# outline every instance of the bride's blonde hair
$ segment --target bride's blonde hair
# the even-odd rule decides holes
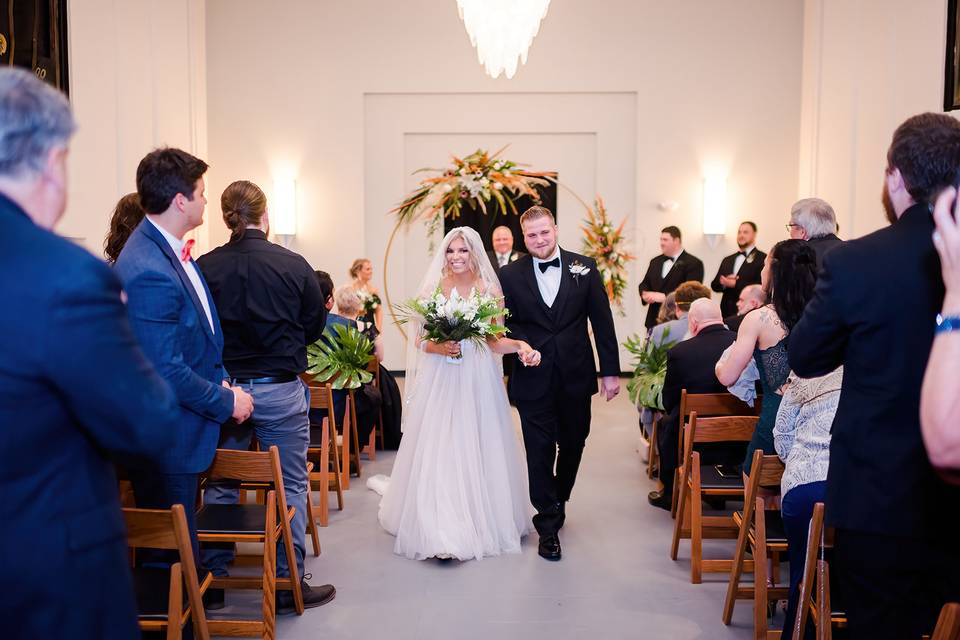
[[[458,229],[455,233],[451,234],[441,248],[444,255],[444,260],[442,268],[442,273],[444,276],[448,275],[446,257],[446,253],[453,241],[459,238],[463,241],[469,252],[469,260],[468,264],[471,272],[479,278],[481,273],[479,259],[465,235],[463,231]]]

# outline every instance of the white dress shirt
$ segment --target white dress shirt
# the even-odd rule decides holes
[[[546,272],[542,272],[539,265],[544,262],[549,262],[560,257],[560,249],[558,245],[553,253],[547,260],[541,260],[537,258],[533,257],[533,267],[539,290],[542,298],[548,307],[552,307],[558,293],[560,285],[563,265],[560,263],[559,267],[551,267],[547,268]]]
[[[742,251],[735,259],[733,270],[733,274],[737,274],[746,260],[747,256],[756,248],[752,245],[742,250]]]
[[[181,261],[181,265],[193,286],[202,306],[212,332],[215,333],[215,329],[213,324],[209,301],[198,270],[192,259],[185,262]],[[175,256],[179,259],[185,242],[181,239],[177,238],[161,227],[148,216],[145,218],[158,229],[170,246]]]
[[[682,251],[676,255],[672,257],[668,256],[666,260],[663,263],[661,273],[661,278],[664,279],[675,264],[677,259],[682,255],[683,251]]]

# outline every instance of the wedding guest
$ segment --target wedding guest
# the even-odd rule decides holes
[[[791,239],[807,240],[816,252],[818,269],[822,264],[824,255],[844,242],[836,234],[839,228],[834,210],[830,204],[820,198],[807,198],[797,201],[791,208],[790,221],[786,226]]]
[[[688,393],[724,393],[727,389],[717,380],[713,365],[736,338],[736,334],[724,327],[719,306],[707,298],[700,298],[691,303],[688,316],[691,338],[678,344],[668,352],[666,373],[662,395],[665,414],[661,420],[658,430],[657,444],[660,455],[660,479],[663,485],[662,490],[651,492],[647,497],[651,505],[670,511],[674,480],[674,473],[678,465],[678,446],[681,416],[679,416],[681,391],[685,388]],[[738,463],[743,454],[743,446],[731,453],[725,444],[700,448],[703,464]]]
[[[513,233],[509,227],[501,225],[495,228],[492,233],[492,241],[493,249],[486,252],[491,263],[496,271],[510,263],[526,255],[526,253],[514,250],[514,237]]]
[[[364,323],[363,329],[373,340],[382,330],[382,306],[378,291],[372,283],[373,269],[371,261],[365,258],[361,258],[354,261],[349,271],[351,279],[350,287],[357,292],[360,297],[363,306],[360,321]]]
[[[960,313],[960,232],[956,220],[956,190],[950,186],[938,199],[933,214],[937,230],[932,239],[939,255],[946,292],[940,314],[940,319],[923,382],[921,401],[921,424],[923,437],[931,463],[945,475],[950,469],[955,480],[960,469],[960,384]]]
[[[717,273],[711,284],[712,290],[722,294],[720,305],[721,310],[724,317],[732,316],[737,313],[737,301],[740,294],[745,287],[760,284],[760,275],[766,254],[755,247],[757,228],[756,224],[750,221],[744,221],[739,226],[737,236],[738,251],[726,257],[722,260]]]
[[[332,315],[328,323],[329,325],[342,324],[356,328],[360,328],[360,323],[363,319],[361,315],[364,310],[362,299],[352,287],[342,287],[334,292],[334,298],[336,303],[337,313]],[[382,337],[378,335],[373,339],[375,354],[379,361],[383,360]]]
[[[790,577],[788,606],[783,626],[785,639],[791,638],[799,597],[799,584],[803,577],[809,525],[814,505],[825,500],[827,471],[829,466],[831,429],[838,405],[843,374],[841,367],[826,375],[818,378],[804,379],[791,375],[778,411],[773,432],[775,449],[785,466],[781,481],[781,514],[788,542]],[[813,626],[807,625],[807,638],[813,638]]]
[[[960,122],[946,114],[925,113],[908,119],[895,130],[887,155],[883,199],[890,226],[839,246],[826,254],[816,292],[791,337],[789,357],[791,367],[799,377],[821,376],[843,364],[844,372],[840,403],[833,423],[826,497],[826,524],[835,528],[834,562],[848,618],[851,639],[917,638],[932,631],[943,602],[960,600],[960,550],[955,541],[960,522],[960,488],[950,486],[935,472],[924,451],[919,420],[921,383],[934,338],[936,314],[944,303],[944,283],[932,236],[935,229],[929,206],[939,192],[953,183],[960,160]],[[890,298],[894,294],[910,295],[909,312]]]
[[[657,325],[651,330],[650,339],[654,344],[662,344],[667,341],[675,343],[686,340],[689,336],[687,315],[691,305],[696,300],[711,297],[710,289],[698,281],[683,282],[673,293],[676,307],[677,319]]]
[[[741,323],[734,346],[716,363],[716,376],[725,387],[733,385],[753,358],[760,376],[763,399],[759,420],[748,448],[743,468],[745,474],[749,474],[754,450],[759,449],[770,455],[775,453],[772,432],[782,395],[790,370],[786,357],[788,337],[799,320],[808,301],[812,295],[817,276],[815,251],[808,243],[800,240],[787,240],[777,243],[767,256],[762,274],[763,288],[767,291],[770,303],[748,314]]]
[[[333,295],[335,288],[332,278],[329,273],[321,270],[315,270],[315,275],[321,291],[321,297],[324,302],[324,306],[327,311],[327,320],[329,321],[331,311],[334,305],[334,300]]]
[[[206,201],[204,177],[207,163],[177,148],[160,148],[143,157],[136,172],[137,193],[146,216],[130,236],[113,266],[127,294],[127,310],[133,330],[149,359],[175,390],[180,404],[179,416],[170,427],[175,443],[163,450],[159,471],[136,468],[128,470],[138,507],[168,509],[173,504],[183,504],[195,553],[197,549],[195,520],[198,474],[208,468],[214,456],[221,424],[231,417],[243,422],[253,410],[252,398],[240,388],[223,386],[223,336],[215,307],[201,273],[190,256],[193,240],[184,240],[185,234],[202,224]]]
[[[674,290],[665,296],[665,300],[658,313],[657,320],[657,325],[677,319],[676,295]]]
[[[743,320],[750,311],[762,307],[766,302],[766,295],[761,284],[754,284],[746,287],[742,290],[737,300],[737,314],[725,318],[724,322],[731,331],[737,332]]]
[[[306,346],[318,340],[323,330],[327,312],[315,273],[303,257],[268,240],[270,220],[266,196],[256,184],[243,180],[229,184],[220,199],[224,222],[231,233],[230,241],[197,260],[222,320],[224,341],[223,362],[231,383],[246,390],[254,400],[253,412],[243,426],[231,421],[221,427],[219,449],[248,450],[254,434],[263,449],[278,447],[287,503],[295,510],[291,525],[295,558],[288,558],[283,543],[277,543],[277,576],[300,579],[304,608],[317,607],[333,600],[336,592],[332,584],[314,588],[307,584],[304,571],[305,537],[309,485],[306,461],[309,436],[307,389],[299,377],[307,368]],[[204,493],[204,504],[237,504],[239,497],[238,483],[210,480]],[[216,576],[228,576],[227,565],[234,559],[233,543],[220,549],[209,545],[204,550],[204,565]],[[277,614],[294,611],[293,593],[285,589],[276,594]],[[222,608],[224,601],[222,588],[207,591],[208,609]],[[290,570],[295,562],[296,574]]]
[[[655,325],[659,310],[668,292],[675,290],[681,283],[688,281],[702,282],[704,277],[704,267],[702,261],[683,250],[680,229],[675,226],[668,226],[662,230],[660,238],[661,254],[650,261],[646,274],[638,287],[642,304],[649,306],[646,318],[645,325],[648,331]]]
[[[115,263],[124,245],[134,230],[142,221],[145,215],[139,201],[139,196],[135,191],[122,197],[118,202],[111,217],[110,228],[104,242],[104,254],[110,264]]]
[[[171,442],[177,417],[174,393],[148,362],[131,330],[121,298],[120,282],[107,266],[80,247],[53,232],[67,205],[67,155],[75,124],[67,98],[23,69],[0,68],[0,251],[5,268],[0,271],[0,298],[14,311],[0,315],[0,421],[3,443],[0,447],[0,490],[5,504],[0,540],[0,564],[11,582],[3,597],[4,638],[15,640],[87,637],[116,640],[140,637],[113,459],[144,465],[154,464]]]

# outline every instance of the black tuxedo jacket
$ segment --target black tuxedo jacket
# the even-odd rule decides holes
[[[736,334],[721,325],[713,325],[703,328],[698,335],[679,343],[668,351],[666,374],[663,389],[664,420],[672,425],[676,425],[679,417],[679,408],[682,388],[691,393],[725,393],[727,388],[717,380],[714,367],[721,355],[736,339]]]
[[[663,255],[659,255],[650,261],[647,272],[639,286],[640,295],[645,291],[653,291],[667,294],[673,291],[684,282],[692,280],[702,282],[704,277],[704,267],[703,262],[688,252],[683,251],[664,278],[661,274],[663,263],[667,258]],[[651,303],[648,309],[645,325],[648,329],[655,326],[661,303]],[[642,304],[647,305],[640,297]]]
[[[486,253],[489,260],[495,271],[499,272],[500,268],[497,259],[496,251],[488,250]],[[508,264],[514,262],[527,255],[526,253],[516,251],[512,251],[508,260]]]
[[[766,254],[755,247],[747,257],[737,274],[739,277],[734,288],[725,288],[720,282],[720,277],[733,274],[734,265],[739,253],[735,253],[725,257],[721,262],[717,273],[711,284],[712,290],[722,294],[720,305],[723,317],[733,316],[737,314],[736,304],[742,289],[751,284],[760,284],[762,271]]]
[[[501,269],[499,274],[507,308],[511,312],[506,321],[510,337],[525,341],[542,353],[541,365],[534,367],[516,366],[510,381],[512,397],[531,400],[539,399],[550,391],[553,377],[557,376],[563,389],[570,395],[579,397],[590,396],[598,391],[594,352],[590,342],[587,323],[589,319],[599,356],[600,376],[620,375],[619,350],[609,301],[594,259],[560,249],[561,273],[560,287],[552,309],[545,304],[540,293],[534,270],[536,266],[530,256],[525,256]],[[582,265],[590,270],[576,278],[569,270],[574,262]]]
[[[826,254],[813,297],[789,339],[789,363],[796,374],[805,377],[821,376],[844,364],[844,379],[837,412],[833,424],[826,498],[826,517],[831,526],[868,533],[921,538],[951,536],[955,539],[960,521],[960,487],[949,487],[931,468],[921,437],[919,407],[921,384],[934,336],[935,320],[945,294],[939,259],[932,242],[934,224],[926,204],[909,208],[895,224],[858,239],[841,244]],[[909,292],[909,311],[882,292]]]
[[[822,268],[824,255],[836,247],[845,243],[834,234],[827,234],[827,235],[815,237],[808,240],[809,246],[815,250],[818,269]]]

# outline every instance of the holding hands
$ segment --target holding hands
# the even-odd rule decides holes
[[[534,349],[527,343],[523,341],[518,341],[519,343],[517,354],[521,362],[526,366],[538,366],[541,361],[541,356],[540,352]]]
[[[648,304],[653,303],[663,303],[666,297],[663,293],[652,291],[643,291],[641,294],[642,300]]]

